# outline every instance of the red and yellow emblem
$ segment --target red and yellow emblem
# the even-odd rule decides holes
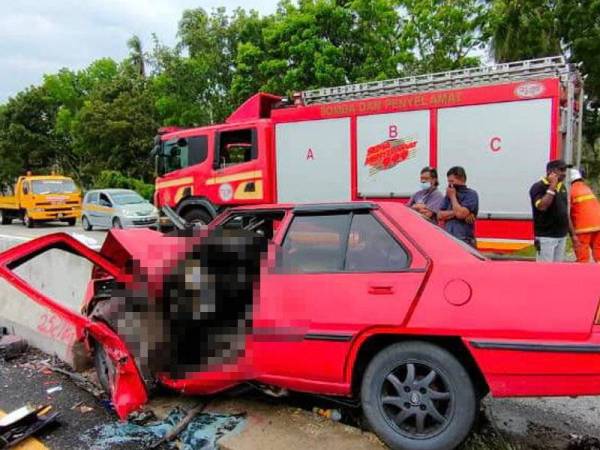
[[[403,162],[412,158],[416,155],[417,145],[417,140],[413,138],[402,138],[400,139],[393,139],[387,140],[382,143],[368,147],[364,165],[370,167],[369,174],[373,175],[380,171],[388,170]]]

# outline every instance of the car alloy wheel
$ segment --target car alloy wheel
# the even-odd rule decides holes
[[[447,426],[453,412],[453,401],[452,394],[448,388],[448,383],[443,374],[439,373],[425,362],[408,362],[398,366],[386,376],[382,386],[379,398],[380,406],[388,422],[401,433],[412,438],[428,438],[436,435]]]
[[[381,439],[393,449],[410,450],[449,450],[457,447],[467,436],[474,422],[477,409],[477,400],[474,387],[469,375],[457,358],[447,350],[427,342],[409,341],[390,345],[375,355],[368,366],[362,380],[361,391],[361,405],[366,418],[371,427]]]

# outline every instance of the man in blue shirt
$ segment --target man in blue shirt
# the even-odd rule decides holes
[[[448,186],[445,197],[438,214],[438,218],[443,225],[445,230],[457,238],[475,247],[476,243],[474,232],[474,224],[478,211],[478,195],[476,191],[467,187],[466,184],[467,177],[464,168],[458,166],[454,166],[447,172]]]
[[[444,195],[438,190],[439,183],[437,169],[427,166],[421,170],[420,177],[421,189],[411,196],[406,206],[407,206],[415,210],[430,221],[437,222],[437,214],[444,199]]]

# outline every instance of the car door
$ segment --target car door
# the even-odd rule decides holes
[[[99,226],[106,227],[110,228],[112,225],[111,221],[114,213],[113,204],[111,200],[107,194],[102,191],[99,195],[99,201],[98,214],[97,218]]]
[[[294,388],[302,388],[305,383],[330,383],[330,389],[340,389],[338,393],[344,393],[343,382],[347,378],[346,365],[352,343],[366,330],[377,326],[401,328],[407,320],[427,270],[427,260],[382,213],[371,209],[337,212],[316,212],[309,209],[295,212],[275,257],[275,267],[261,275],[260,297],[255,324],[259,335],[264,328],[266,336],[257,345],[256,355],[265,381],[274,382]]]
[[[100,226],[98,219],[99,212],[98,211],[98,199],[99,195],[98,192],[89,192],[86,196],[84,200],[83,207],[83,212],[88,219],[91,226]]]

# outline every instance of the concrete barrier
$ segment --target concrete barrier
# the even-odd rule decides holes
[[[0,277],[0,327],[5,327],[11,333],[25,338],[30,345],[50,354],[54,354],[77,370],[84,368],[90,364],[81,344],[76,342],[76,334],[75,327],[48,309],[38,304],[20,292],[5,280]],[[84,296],[86,286],[90,276],[92,264],[85,259],[61,250],[53,249],[25,263],[14,272],[46,295],[58,301],[75,312],[79,312]],[[1,237],[0,242],[0,252],[14,245],[22,243],[26,239]]]

